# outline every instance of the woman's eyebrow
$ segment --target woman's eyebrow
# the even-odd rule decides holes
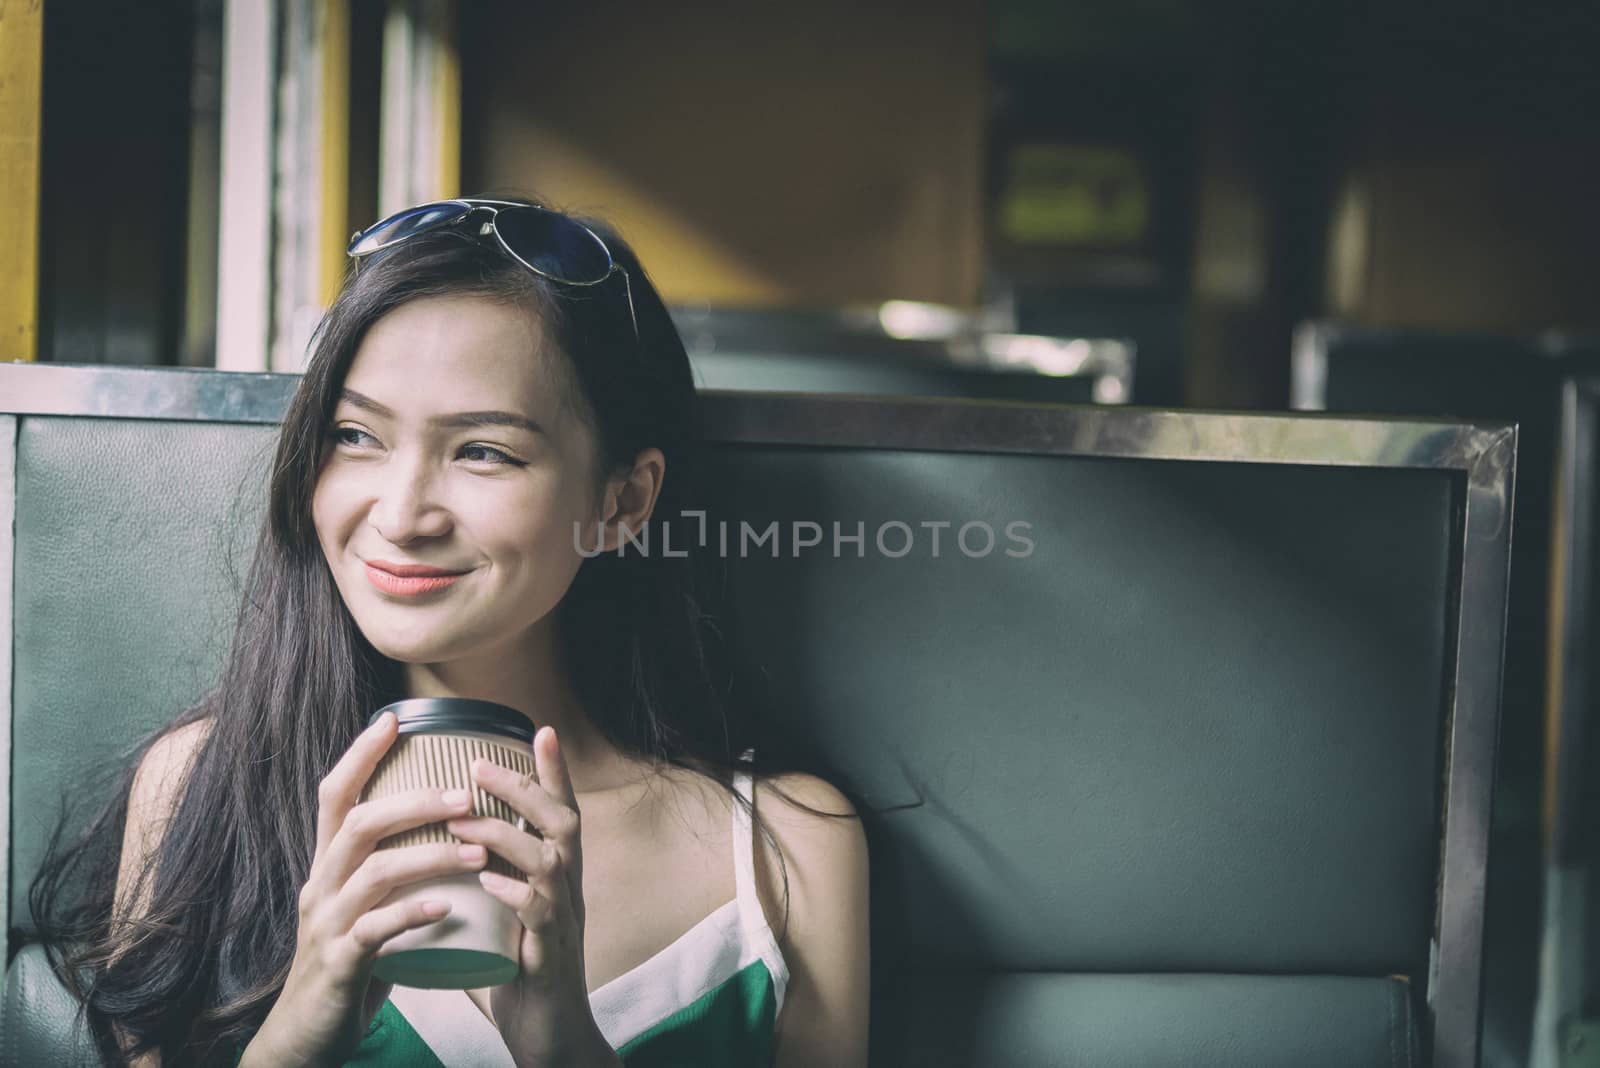
[[[498,410],[484,410],[455,413],[432,417],[427,421],[430,426],[449,428],[470,428],[490,426],[509,426],[523,429],[535,434],[545,435],[545,431],[537,422],[515,413]],[[394,418],[394,412],[380,403],[356,391],[347,388],[342,390],[340,399],[352,405],[385,418]]]

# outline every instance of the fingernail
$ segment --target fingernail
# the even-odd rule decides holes
[[[482,859],[484,855],[484,848],[482,845],[472,844],[470,845],[463,845],[459,847],[458,852],[459,856],[465,861],[472,862]]]
[[[442,798],[445,803],[451,805],[459,805],[468,801],[470,797],[469,791],[462,789],[452,789],[444,792]]]

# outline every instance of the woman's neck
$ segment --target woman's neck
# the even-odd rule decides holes
[[[438,663],[404,665],[406,692],[410,697],[460,697],[496,702],[522,712],[536,728],[550,726],[555,729],[576,794],[600,794],[639,782],[648,765],[627,755],[609,742],[588,718],[574,692],[564,667],[543,641],[514,650],[497,649],[478,656]]]

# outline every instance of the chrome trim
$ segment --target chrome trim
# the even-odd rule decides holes
[[[14,533],[16,490],[16,451],[20,420],[14,415],[0,414],[0,850],[5,860],[4,870],[0,872],[0,917],[9,925],[10,907],[11,746],[13,675]],[[5,941],[9,960],[9,936]]]
[[[1593,528],[1600,466],[1600,378],[1568,379],[1563,385],[1556,499],[1552,536],[1557,542],[1552,588],[1554,611],[1551,628],[1557,677],[1553,727],[1557,732],[1557,766],[1546,771],[1554,775],[1555,802],[1549,836],[1550,858],[1554,863],[1578,865],[1600,861],[1595,844],[1578,840],[1577,811],[1585,749],[1594,743],[1584,737],[1584,728],[1595,729],[1591,705],[1596,691],[1590,655],[1595,598],[1594,547],[1600,532]]]
[[[1585,866],[1546,863],[1540,960],[1540,977],[1533,1017],[1530,1068],[1579,1068],[1578,1060],[1562,1058],[1577,1029],[1594,1023],[1586,1019],[1585,987],[1589,985],[1583,963],[1597,917],[1593,906],[1595,873]]]
[[[1438,982],[1431,994],[1435,1038],[1433,1064],[1442,1068],[1475,1068],[1479,1064],[1486,877],[1508,607],[1511,526],[1517,433],[1515,425],[1500,429],[1493,444],[1470,460],[1460,562],[1461,580],[1456,618],[1457,642],[1453,683],[1455,701],[1446,721],[1450,732],[1445,829],[1438,908],[1439,947]]]
[[[1572,1029],[1583,1025],[1594,965],[1586,948],[1593,942],[1589,929],[1600,920],[1594,913],[1595,880],[1600,877],[1600,848],[1583,838],[1583,775],[1596,773],[1583,765],[1600,740],[1589,735],[1600,728],[1594,705],[1596,690],[1591,654],[1596,603],[1596,497],[1600,485],[1600,377],[1568,378],[1563,382],[1551,536],[1550,623],[1552,672],[1549,722],[1555,761],[1546,767],[1549,822],[1546,826],[1545,901],[1540,950],[1540,981],[1533,1023],[1533,1065],[1556,1065]]]
[[[1033,405],[1017,402],[724,391],[700,393],[708,437],[729,442],[934,450],[967,450],[1135,458],[1458,470],[1470,477],[1483,518],[1492,516],[1497,527],[1507,500],[1506,470],[1515,451],[1515,427],[1511,424],[1469,424],[1427,417],[1372,418],[1330,414],[1166,410],[1129,406]]]
[[[1331,341],[1338,328],[1331,322],[1310,321],[1301,324],[1294,330],[1291,352],[1290,408],[1299,411],[1325,411],[1328,370],[1328,352]]]
[[[1513,423],[1470,424],[1418,417],[1364,418],[1339,415],[1217,412],[828,395],[705,391],[701,395],[709,440],[729,444],[968,450],[1079,456],[1436,470],[1460,476],[1462,502],[1456,547],[1460,581],[1448,727],[1447,791],[1441,860],[1438,979],[1430,993],[1436,1068],[1475,1068],[1478,1059],[1486,856],[1501,684],[1517,432]],[[299,380],[297,375],[14,364],[0,366],[0,413],[255,422],[276,422]]]
[[[14,363],[0,365],[0,413],[212,421],[250,423],[275,423],[281,420],[301,376],[297,374],[216,371],[209,369],[109,367],[101,365]]]

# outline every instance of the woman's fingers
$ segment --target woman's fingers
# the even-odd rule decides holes
[[[321,853],[333,839],[348,812],[357,804],[361,791],[396,736],[396,718],[393,712],[385,712],[377,721],[362,732],[319,784],[318,794],[317,853]]]
[[[530,824],[533,835],[499,819],[452,820],[446,827],[463,839],[482,842],[528,876],[526,881],[494,879],[486,872],[479,878],[492,894],[519,912],[527,926],[534,928],[546,923],[564,900],[582,925],[581,821],[570,778],[553,729],[546,727],[536,734],[533,746],[539,783],[534,783],[489,761],[474,761],[473,778],[486,790],[503,799]]]
[[[451,819],[446,826],[450,832],[468,842],[481,843],[529,876],[537,876],[554,867],[561,860],[560,847],[553,838],[539,839],[498,818],[490,817]]]
[[[407,900],[362,914],[349,929],[350,943],[357,954],[364,957],[373,956],[390,939],[404,931],[434,923],[449,913],[450,907],[447,902],[431,902],[424,900]]]
[[[509,878],[493,872],[484,871],[479,874],[480,883],[486,891],[513,910],[524,927],[533,932],[540,933],[546,931],[556,924],[567,899],[563,882],[549,877],[528,880]]]
[[[479,842],[509,861],[525,878],[510,878],[486,870],[479,873],[480,882],[491,894],[514,910],[530,930],[541,930],[565,907],[574,910],[575,915],[582,916],[581,877],[563,857],[561,847],[554,838],[538,839],[499,819],[485,817],[452,821],[447,826],[453,833],[467,841]]]
[[[540,779],[549,796],[571,813],[570,836],[556,838],[560,847],[568,897],[582,925],[583,903],[581,870],[582,866],[580,825],[578,804],[568,768],[555,729],[547,727],[536,733],[533,746],[536,765]]]
[[[559,802],[576,810],[577,802],[566,763],[553,727],[540,728],[534,737],[533,746],[536,768],[540,783],[549,794]]]
[[[544,769],[540,769],[540,783],[531,782],[515,772],[482,757],[473,761],[471,769],[474,778],[484,789],[505,801],[541,836],[562,841],[577,841],[581,822],[574,802],[563,801],[545,786]]]
[[[331,841],[315,863],[309,881],[336,889],[346,882],[383,839],[406,830],[464,815],[471,810],[471,796],[464,790],[452,796],[439,788],[407,791],[363,802],[350,810]]]
[[[352,929],[361,915],[373,909],[394,890],[426,879],[475,871],[484,868],[487,857],[485,847],[475,844],[429,843],[421,845],[379,850],[369,855],[343,885],[333,900],[326,920],[336,930]]]

